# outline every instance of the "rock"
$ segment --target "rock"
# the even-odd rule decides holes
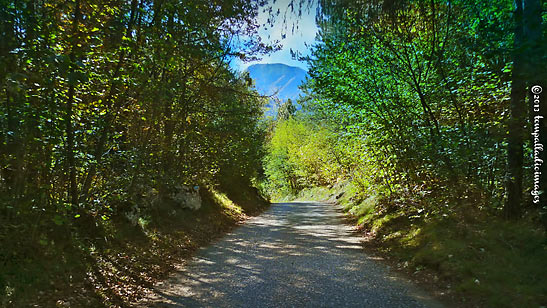
[[[136,204],[132,206],[129,211],[125,212],[125,216],[133,226],[136,226],[141,215],[140,213],[140,209]]]
[[[189,209],[196,210],[201,207],[202,201],[199,192],[199,186],[192,187],[184,185],[180,185],[176,187],[176,193],[173,197],[174,201],[183,208],[187,208]]]
[[[185,208],[195,210],[200,209],[202,202],[199,192],[199,186],[178,185],[169,190],[165,190],[163,194],[154,188],[150,187],[144,187],[139,191],[143,191],[143,193],[136,195],[136,205],[126,210],[125,215],[132,224],[136,225],[141,214],[142,214],[141,209],[154,209],[172,216],[176,215],[176,209]]]

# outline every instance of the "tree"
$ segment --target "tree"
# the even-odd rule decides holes
[[[522,140],[526,121],[524,108],[520,107],[517,122],[507,121],[511,86],[512,49],[512,39],[511,4],[500,0],[487,5],[476,1],[425,2],[421,1],[388,1],[357,3],[337,1],[322,3],[322,11],[320,41],[315,46],[309,74],[308,92],[315,95],[315,110],[320,110],[339,123],[340,130],[356,137],[360,135],[367,150],[376,160],[370,164],[381,166],[393,183],[393,179],[411,190],[415,182],[440,181],[446,186],[455,187],[455,195],[464,195],[463,191],[475,190],[486,191],[494,207],[515,195],[507,186],[504,162],[507,158],[501,148],[507,140],[511,149],[508,157],[517,164],[512,171],[521,182],[523,169],[522,150],[519,155],[517,136]],[[507,122],[517,133],[510,136],[505,135]],[[390,166],[381,164],[383,157],[390,157]],[[519,68],[514,68],[513,79],[519,75]],[[518,77],[512,89],[518,92]],[[520,155],[521,162],[513,160]],[[514,189],[522,191],[521,184]]]
[[[515,0],[514,23],[513,64],[510,109],[511,114],[508,125],[507,166],[507,199],[504,207],[506,218],[515,219],[520,217],[522,208],[523,157],[523,145],[526,122],[526,114],[525,101],[527,90],[538,81],[536,76],[540,76],[540,72],[534,68],[542,61],[538,46],[541,41],[541,3],[537,0]],[[546,135],[545,124],[541,121],[539,135]],[[545,180],[545,175],[539,179]],[[547,139],[542,136],[542,141]],[[545,167],[541,168],[545,173]],[[542,188],[546,187],[543,182]],[[531,105],[530,111],[534,109]],[[544,154],[540,157],[545,158]]]
[[[296,111],[296,108],[292,102],[293,101],[289,98],[288,100],[281,104],[281,105],[278,110],[277,115],[277,119],[281,121],[283,120],[287,120],[288,119],[294,115]]]

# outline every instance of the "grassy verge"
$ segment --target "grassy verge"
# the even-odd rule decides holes
[[[77,229],[71,224],[52,224],[51,230],[37,230],[37,235],[30,238],[28,230],[21,228],[20,235],[15,228],[2,227],[0,235],[5,247],[1,250],[0,278],[3,294],[0,307],[124,307],[146,295],[155,281],[163,278],[179,264],[191,256],[196,249],[209,243],[246,219],[248,215],[259,214],[268,204],[251,190],[245,193],[246,198],[240,198],[235,202],[219,189],[205,189],[201,191],[202,207],[195,211],[177,208],[171,208],[141,216],[135,225],[123,215],[104,220],[94,219],[92,225],[82,227],[82,221]]]
[[[412,200],[413,207],[404,206],[405,201],[397,200],[388,201],[377,196],[358,197],[353,191],[351,184],[329,188],[315,188],[301,192],[297,198],[304,200],[319,200],[339,203],[369,237],[370,246],[387,258],[398,267],[422,281],[425,276],[446,300],[459,307],[547,307],[547,238],[545,232],[538,223],[525,218],[517,222],[511,222],[500,219],[497,215],[478,210],[471,199],[463,202],[444,200],[442,209],[435,212],[426,212],[420,209],[429,207],[420,205],[440,200],[432,195],[418,200]]]

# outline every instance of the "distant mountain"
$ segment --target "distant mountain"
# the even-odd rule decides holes
[[[255,86],[258,92],[263,95],[271,95],[275,94],[281,100],[285,101],[290,98],[294,102],[303,92],[298,88],[303,82],[307,75],[306,71],[300,68],[277,63],[279,64],[256,64],[252,65],[247,68],[251,78],[255,80]],[[276,110],[272,110],[273,114]]]

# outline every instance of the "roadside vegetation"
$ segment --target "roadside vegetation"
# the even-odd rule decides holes
[[[260,123],[265,100],[251,89],[252,82],[247,75],[236,72],[228,65],[236,56],[249,59],[275,49],[259,41],[255,20],[259,4],[246,1],[223,1],[212,5],[209,0],[190,2],[133,0],[129,1],[7,1],[0,1],[0,185],[0,306],[28,307],[32,304],[49,307],[106,306],[118,305],[141,295],[133,287],[148,285],[183,255],[208,241],[244,217],[244,213],[256,213],[265,204],[251,184],[260,172],[264,132]],[[187,208],[183,198],[195,198],[198,190],[203,204],[196,212]]]
[[[258,35],[261,26],[255,21],[259,10],[269,10],[267,1],[227,0],[164,1],[0,0],[0,305],[10,307],[42,306],[53,307],[123,306],[142,297],[155,280],[162,277],[192,251],[268,205],[263,196],[279,199],[309,198],[339,202],[378,247],[414,273],[430,269],[451,294],[471,296],[480,305],[488,307],[547,307],[547,151],[538,150],[537,143],[547,145],[546,120],[535,121],[536,117],[547,117],[547,107],[535,108],[530,86],[539,85],[546,89],[546,11],[540,0],[504,1],[453,0],[447,1],[319,1],[317,20],[321,30],[308,61],[309,71],[299,112],[290,100],[281,105],[276,120],[264,121],[263,114],[267,99],[258,95],[248,74],[234,71],[229,62],[237,58],[249,61],[280,47],[263,43]],[[313,1],[290,2],[294,14]],[[188,209],[189,200],[199,198],[201,207]]]
[[[534,194],[545,189],[534,186],[534,155],[545,161],[545,152],[534,153],[531,123],[532,112],[529,90],[531,86],[546,80],[544,71],[536,70],[538,63],[546,63],[545,54],[538,51],[545,46],[545,28],[545,17],[539,1],[528,1],[525,7],[506,1],[483,2],[475,1],[403,1],[362,4],[323,0],[319,39],[308,62],[310,77],[304,87],[307,95],[299,101],[303,109],[288,116],[279,116],[269,132],[264,167],[267,180],[263,186],[277,199],[304,199],[327,200],[341,204],[363,230],[373,239],[372,244],[412,272],[433,271],[436,283],[457,297],[469,297],[481,307],[537,307],[547,305],[547,280],[546,195],[541,193],[541,202],[534,202]],[[547,184],[542,174],[539,185]],[[527,29],[525,35],[519,32],[523,27]],[[547,136],[543,130],[541,140]]]

